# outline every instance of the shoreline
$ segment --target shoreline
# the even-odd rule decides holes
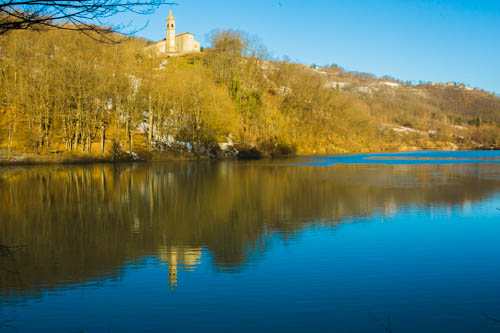
[[[335,152],[323,154],[315,154],[307,153],[280,155],[268,155],[262,154],[257,156],[253,155],[249,156],[245,155],[241,156],[231,156],[227,157],[223,156],[197,156],[189,154],[160,154],[151,158],[127,158],[113,159],[112,156],[70,156],[66,157],[46,155],[17,156],[13,159],[4,159],[0,158],[0,167],[19,166],[54,165],[77,165],[100,164],[114,164],[137,163],[142,163],[196,161],[225,161],[230,160],[239,161],[258,160],[301,157],[305,157],[315,155],[321,156],[353,154],[401,153],[403,152],[432,151],[491,151],[500,150],[499,146],[492,149],[458,149],[454,150],[446,149],[406,149],[390,151],[356,152],[358,151],[346,152]]]

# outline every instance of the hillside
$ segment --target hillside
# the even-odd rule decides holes
[[[254,46],[241,32],[221,31],[214,35],[211,48],[200,54],[175,58],[158,57],[144,53],[145,40],[131,39],[119,45],[108,45],[96,42],[85,36],[63,31],[15,31],[0,36],[0,159],[4,161],[62,161],[136,159],[159,159],[209,157],[257,157],[273,155],[413,150],[418,149],[497,149],[500,145],[500,98],[490,93],[460,85],[426,84],[414,85],[387,78],[380,79],[367,74],[348,72],[336,66],[318,68],[288,62],[264,60],[262,46]]]

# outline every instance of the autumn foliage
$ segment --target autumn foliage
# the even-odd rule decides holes
[[[382,80],[364,74],[346,72],[336,66],[315,68],[285,61],[268,61],[265,49],[258,40],[238,31],[217,31],[212,34],[212,47],[203,53],[176,58],[163,57],[144,53],[145,40],[133,39],[114,45],[99,43],[85,36],[66,31],[54,30],[39,32],[27,30],[10,32],[0,36],[0,156],[3,160],[31,156],[45,156],[49,159],[93,157],[107,159],[140,158],[148,159],[190,156],[196,157],[221,156],[220,142],[233,145],[240,149],[255,149],[265,155],[382,151],[427,148],[450,149],[492,148],[500,146],[500,98],[485,91],[433,86],[428,84],[415,86],[392,80]]]

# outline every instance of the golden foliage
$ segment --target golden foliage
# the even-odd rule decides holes
[[[145,156],[150,152],[183,148],[198,157],[215,149],[217,143],[235,140],[239,144],[257,148],[265,154],[356,152],[396,150],[431,147],[444,148],[499,147],[499,132],[500,98],[484,92],[444,87],[402,85],[397,89],[380,86],[382,81],[366,74],[349,73],[335,67],[317,69],[287,62],[264,60],[265,50],[257,39],[237,31],[217,31],[212,36],[212,48],[203,53],[176,58],[148,57],[143,51],[145,40],[133,39],[118,45],[100,44],[88,38],[63,31],[16,31],[0,36],[0,155],[41,154],[112,157],[133,156],[135,151]],[[332,77],[350,84],[344,89],[332,85]],[[400,84],[392,79],[389,84]]]

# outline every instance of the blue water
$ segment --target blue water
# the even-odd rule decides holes
[[[337,164],[398,164],[402,165],[419,164],[453,164],[476,163],[500,163],[500,159],[498,151],[418,151],[414,152],[365,154],[326,156],[311,157],[312,162],[306,163],[302,163],[302,165],[327,166]]]
[[[1,272],[0,321],[9,321],[3,329],[24,332],[276,332],[328,331],[338,332],[498,332],[500,315],[500,172],[498,152],[426,152],[403,154],[371,154],[334,157],[314,157],[315,162],[299,160],[282,161],[160,164],[112,167],[107,166],[16,168],[0,185],[1,241],[6,244],[23,243],[25,248],[0,261],[1,266],[17,273]],[[21,206],[13,202],[21,197],[27,198]],[[401,158],[432,158],[424,162]]]

